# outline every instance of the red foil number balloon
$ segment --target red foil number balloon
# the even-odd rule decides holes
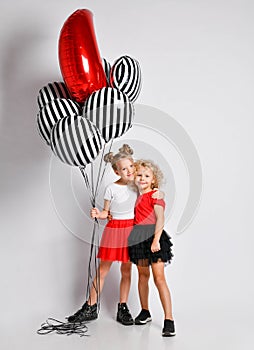
[[[85,9],[81,9],[74,12],[65,22],[61,30],[59,40],[59,62],[62,75],[66,85],[73,99],[82,104],[91,94],[93,92],[107,86],[107,82],[100,55],[96,39],[93,23],[93,15],[91,11]]]

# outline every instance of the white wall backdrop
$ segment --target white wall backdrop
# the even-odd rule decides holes
[[[196,349],[249,349],[253,347],[253,243],[253,133],[254,52],[253,45],[254,23],[254,3],[250,0],[167,0],[50,1],[16,1],[1,3],[0,44],[1,66],[0,153],[1,165],[0,178],[1,254],[0,343],[2,349],[82,349],[86,346],[102,349],[135,348],[142,346],[147,348]],[[116,305],[118,301],[119,266],[115,263],[106,282],[102,297],[100,319],[89,325],[90,338],[68,337],[57,335],[39,336],[35,332],[48,316],[62,319],[80,307],[85,298],[89,244],[76,235],[92,225],[89,219],[79,220],[77,212],[68,205],[70,170],[67,165],[59,163],[54,174],[55,188],[49,186],[51,152],[40,139],[36,129],[37,95],[40,88],[51,81],[62,80],[58,62],[57,49],[59,33],[64,22],[71,13],[80,8],[89,8],[93,13],[100,54],[111,62],[123,54],[128,54],[139,60],[143,75],[143,87],[137,103],[159,108],[179,122],[191,138],[198,152],[202,164],[204,187],[200,208],[194,220],[183,234],[177,236],[172,228],[175,255],[173,263],[165,270],[172,293],[177,335],[174,339],[163,339],[160,334],[163,316],[158,296],[151,280],[150,299],[153,323],[144,327],[123,327],[115,322]],[[62,221],[52,198],[53,190],[66,206],[74,226],[71,231]],[[134,317],[139,311],[136,271],[133,267],[133,279],[129,304]],[[176,207],[181,207],[187,187],[184,175],[180,182],[176,177]],[[167,160],[169,168],[173,165],[165,150],[158,145],[153,145],[158,153]],[[74,183],[82,192],[81,178],[73,172]],[[89,208],[84,190],[83,202],[84,210]],[[138,149],[139,155],[145,154],[145,149]]]

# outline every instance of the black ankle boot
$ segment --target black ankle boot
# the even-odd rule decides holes
[[[129,311],[128,307],[126,303],[120,303],[118,304],[117,321],[124,325],[133,325],[134,323],[133,319]]]
[[[74,315],[72,315],[67,318],[69,322],[79,322],[90,321],[98,318],[97,305],[97,304],[92,305],[88,305],[87,301],[82,307],[81,309],[77,311]]]

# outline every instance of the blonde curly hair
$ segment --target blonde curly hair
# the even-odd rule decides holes
[[[134,160],[132,156],[134,152],[133,153],[133,149],[129,146],[130,145],[124,144],[123,145],[120,149],[119,147],[119,152],[118,152],[115,154],[112,152],[107,153],[104,157],[104,161],[107,163],[111,163],[113,169],[116,170],[117,170],[117,162],[122,159],[128,159],[134,163]]]
[[[137,173],[139,167],[142,167],[150,169],[153,173],[154,181],[152,184],[152,189],[157,188],[158,188],[162,185],[163,181],[163,177],[164,177],[162,172],[160,169],[153,161],[149,160],[140,159],[134,163],[136,170]]]

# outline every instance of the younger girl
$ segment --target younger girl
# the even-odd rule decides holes
[[[135,324],[144,324],[151,320],[148,304],[148,284],[150,272],[149,265],[151,267],[155,284],[158,290],[164,313],[165,318],[162,332],[162,336],[173,336],[175,333],[170,292],[167,284],[164,272],[164,264],[170,262],[172,257],[171,247],[172,245],[170,238],[164,230],[164,215],[165,203],[163,199],[153,199],[154,187],[159,187],[163,176],[159,168],[153,162],[144,160],[141,160],[136,163],[136,170],[135,183],[139,189],[140,195],[137,200],[135,210],[134,227],[128,238],[130,260],[137,265],[139,277],[138,285],[139,295],[142,310],[135,320]]]
[[[97,294],[96,290],[102,291],[105,279],[109,271],[113,261],[121,261],[120,301],[118,305],[117,317],[117,321],[125,325],[132,325],[134,322],[127,305],[127,301],[129,293],[131,280],[131,263],[129,259],[128,248],[128,237],[133,227],[134,210],[135,202],[137,198],[137,191],[129,183],[133,183],[135,170],[132,156],[133,150],[127,145],[123,145],[117,154],[109,153],[104,158],[105,162],[110,162],[114,171],[120,178],[115,182],[106,187],[104,197],[104,206],[102,212],[96,208],[91,209],[90,214],[92,218],[105,219],[108,217],[109,209],[112,219],[107,223],[102,236],[98,254],[98,258],[100,258],[99,273],[100,279],[98,288],[96,277],[90,291],[90,296],[81,309],[67,319],[70,322],[79,322],[92,320],[98,318],[97,303]]]

